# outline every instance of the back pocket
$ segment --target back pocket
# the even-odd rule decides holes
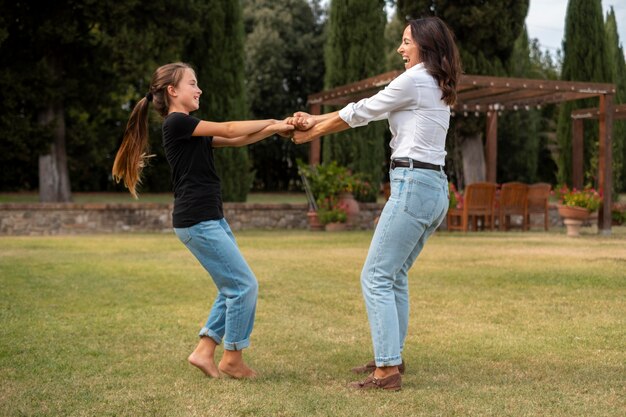
[[[440,213],[441,209],[442,192],[441,188],[425,182],[417,180],[409,180],[404,209],[406,213],[417,219],[430,223],[434,221],[436,216]]]

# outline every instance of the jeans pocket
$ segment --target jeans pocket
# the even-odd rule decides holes
[[[192,237],[190,233],[188,228],[174,228],[174,230],[177,236],[182,243],[186,245],[191,241]]]
[[[396,199],[401,198],[403,193],[405,192],[406,184],[408,182],[405,178],[399,177],[395,178],[391,178],[391,190],[390,199]]]
[[[443,191],[440,187],[418,180],[410,180],[405,195],[404,211],[411,216],[419,220],[424,221],[429,224],[436,220],[442,210]]]

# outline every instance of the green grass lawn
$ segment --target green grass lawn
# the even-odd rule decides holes
[[[171,203],[173,199],[172,193],[141,193],[139,199],[134,199],[129,193],[107,192],[76,192],[71,194],[73,202],[78,203],[143,203],[147,202],[162,203]],[[247,203],[307,203],[305,192],[279,192],[275,193],[267,192],[254,192],[247,195]],[[22,192],[10,193],[0,193],[0,203],[35,203],[39,202],[39,195],[35,192]],[[626,203],[626,194],[621,194],[618,198],[616,202]],[[378,203],[384,203],[384,199],[381,194],[378,198]],[[552,202],[557,203],[556,199],[552,198]]]
[[[369,333],[358,277],[372,232],[317,233],[248,231],[236,234],[243,252],[258,277],[260,288],[256,325],[246,359],[262,376],[255,381],[210,380],[186,362],[216,291],[211,280],[179,241],[171,234],[52,237],[1,237],[0,247],[0,416],[579,416],[622,416],[626,414],[626,231],[616,227],[612,236],[602,237],[588,232],[579,239],[566,238],[564,232],[435,234],[410,273],[411,320],[404,358],[408,367],[401,392],[352,392],[345,385],[355,379],[348,369],[372,358]]]

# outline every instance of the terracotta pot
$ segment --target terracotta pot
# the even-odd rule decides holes
[[[308,220],[309,228],[310,231],[323,231],[325,226],[321,224],[319,220],[318,215],[316,211],[311,210],[307,212],[307,216]]]
[[[564,223],[566,227],[567,231],[567,236],[570,237],[576,237],[580,236],[580,229],[583,223],[583,220],[574,219],[568,218],[570,219],[564,219]]]
[[[331,223],[327,223],[325,226],[325,230],[329,232],[343,231],[347,230],[347,223],[333,222]]]
[[[572,206],[558,205],[558,211],[559,215],[564,219],[569,219],[585,221],[589,218],[590,214],[589,210],[579,207]]]
[[[346,209],[347,219],[347,224],[350,228],[354,227],[358,220],[358,215],[360,211],[359,203],[355,199],[352,193],[344,192],[339,195],[339,203],[345,205]]]

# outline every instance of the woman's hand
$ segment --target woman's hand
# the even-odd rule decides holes
[[[314,126],[318,121],[311,115],[305,112],[295,112],[292,118],[292,122],[297,130],[303,131],[308,130]]]
[[[309,142],[316,138],[312,135],[309,132],[301,130],[297,130],[293,132],[293,136],[291,139],[293,143],[297,144],[301,144]]]

